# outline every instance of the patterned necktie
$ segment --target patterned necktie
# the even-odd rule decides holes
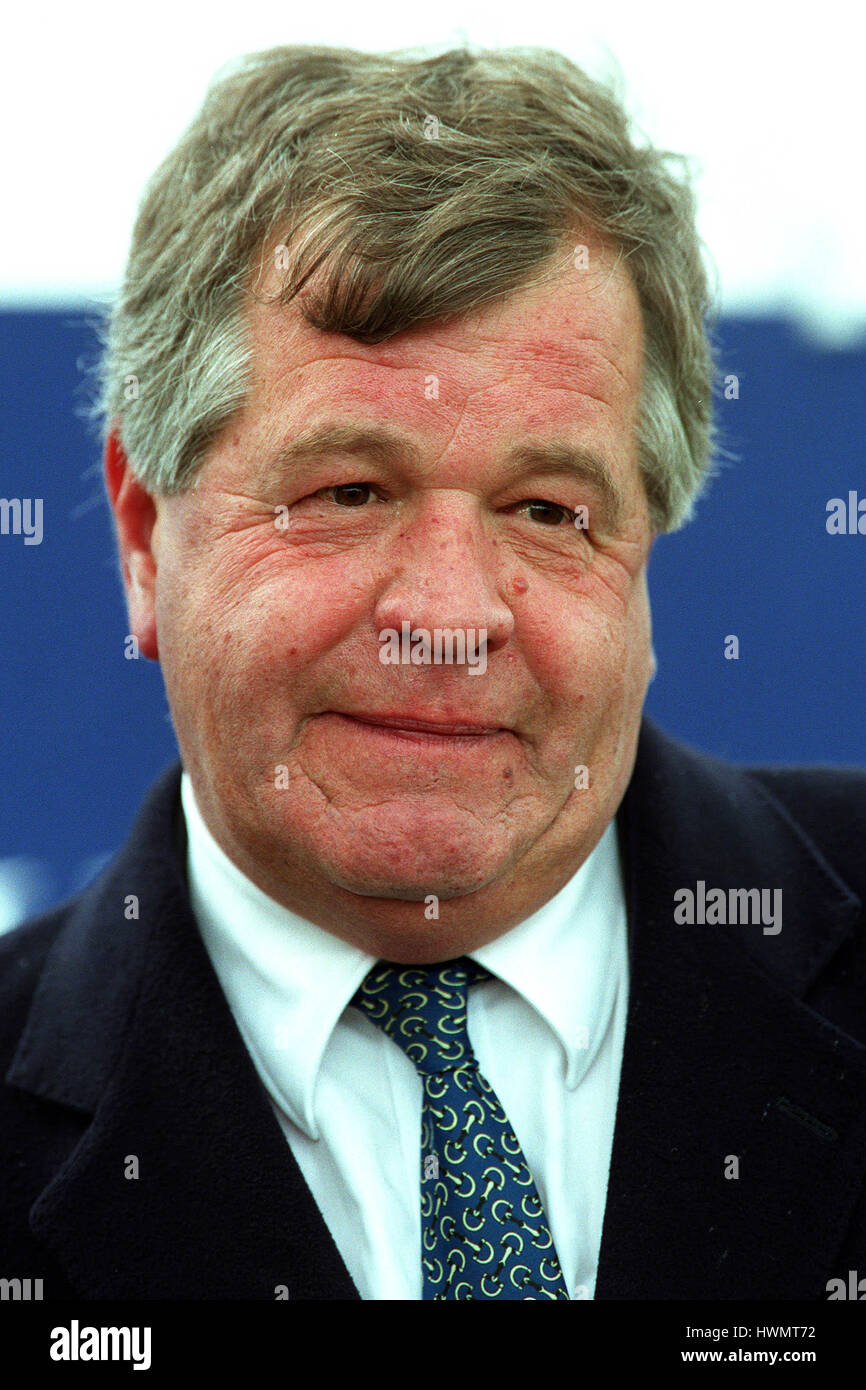
[[[351,1001],[402,1048],[419,1072],[423,1085],[421,1136],[421,1191],[423,1300],[569,1300],[568,1294],[539,1196],[518,1141],[494,1090],[480,1071],[467,1032],[467,985],[490,978],[489,972],[467,956],[429,966],[409,966],[381,961],[372,969]]]

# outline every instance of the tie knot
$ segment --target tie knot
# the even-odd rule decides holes
[[[490,978],[489,972],[468,956],[431,965],[413,966],[380,961],[372,968],[350,1002],[361,1010],[402,1048],[419,1072],[434,1074],[452,1070],[475,1058],[467,1030],[467,993],[469,985]]]

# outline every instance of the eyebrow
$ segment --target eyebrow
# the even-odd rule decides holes
[[[360,426],[339,422],[324,422],[301,431],[290,443],[282,447],[270,460],[269,467],[281,470],[295,466],[313,455],[344,454],[372,456],[382,467],[395,466],[407,460],[417,468],[423,463],[421,451],[409,438],[387,426]],[[531,469],[577,478],[590,484],[599,494],[604,521],[610,529],[618,529],[624,513],[624,498],[605,459],[592,448],[539,441],[530,441],[514,447],[505,454],[504,460],[514,474]]]

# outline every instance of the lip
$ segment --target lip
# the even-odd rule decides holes
[[[445,738],[480,738],[510,732],[505,726],[485,724],[472,720],[448,721],[425,719],[402,714],[368,713],[350,713],[343,711],[328,711],[343,718],[369,726],[382,728],[395,733],[423,734]]]

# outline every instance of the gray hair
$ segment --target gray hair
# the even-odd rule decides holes
[[[285,46],[242,58],[218,75],[195,119],[147,185],[135,224],[125,279],[103,333],[96,415],[106,434],[115,427],[136,477],[150,491],[167,495],[191,488],[212,441],[245,402],[251,378],[252,354],[246,313],[273,238],[283,232],[284,276],[274,302],[289,303],[315,275],[301,302],[310,325],[374,345],[416,324],[470,312],[544,280],[556,255],[574,243],[576,225],[600,236],[629,269],[643,310],[644,358],[636,443],[653,528],[669,532],[684,524],[709,473],[714,441],[709,285],[695,224],[695,201],[685,157],[632,141],[627,114],[613,92],[556,51],[534,48],[492,50],[452,49],[436,56],[405,50],[382,54],[309,46]]]

